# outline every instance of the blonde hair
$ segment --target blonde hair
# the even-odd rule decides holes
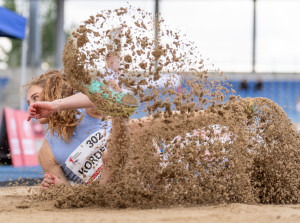
[[[48,101],[50,102],[59,99],[67,97],[72,95],[76,92],[67,81],[64,75],[60,71],[56,70],[51,70],[43,74],[38,78],[28,83],[24,87],[28,89],[33,86],[39,86],[43,89],[39,97],[39,101]],[[74,131],[76,127],[82,120],[84,115],[75,109],[69,109],[62,111],[53,113],[48,119],[48,127],[47,129],[51,134],[53,136],[55,130],[57,132],[60,139],[62,137],[64,141],[68,143],[72,138]],[[78,116],[80,113],[82,117],[78,118]]]

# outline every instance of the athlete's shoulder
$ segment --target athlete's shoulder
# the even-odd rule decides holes
[[[41,147],[38,152],[38,158],[40,163],[43,168],[44,165],[48,165],[50,163],[56,163],[56,160],[51,149],[51,147],[47,140],[45,139],[43,142]]]

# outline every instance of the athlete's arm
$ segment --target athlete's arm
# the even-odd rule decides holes
[[[52,101],[53,102],[42,101],[38,101],[34,103],[31,104],[28,109],[28,116],[27,120],[30,121],[31,118],[35,118],[38,119],[42,118],[46,118],[50,116],[55,112],[58,112],[64,110],[70,109],[89,108],[94,108],[95,106],[85,94],[81,93],[77,93],[77,94],[64,98]],[[121,91],[121,89],[115,81],[111,80],[109,84],[113,89],[117,91]],[[92,111],[94,110],[89,110],[89,113],[95,116],[99,116],[99,113]]]
[[[63,110],[72,109],[85,108],[89,108],[94,107],[94,105],[89,99],[87,96],[81,93],[77,93],[77,94],[61,99],[56,100],[51,102],[41,101],[36,102],[31,104],[28,109],[28,121],[32,118],[45,118],[51,116],[54,112],[58,112]]]
[[[65,184],[69,182],[68,181],[63,171],[57,162],[53,154],[50,146],[47,140],[44,140],[40,150],[39,150],[38,154],[38,158],[41,166],[45,173],[44,178],[42,184],[42,188],[46,189],[57,186],[57,185],[65,183]]]

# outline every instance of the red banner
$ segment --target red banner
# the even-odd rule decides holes
[[[15,113],[18,129],[18,135],[22,154],[23,160],[23,165],[26,166],[37,166],[38,164],[36,154],[36,150],[32,127],[30,123],[30,122],[27,121],[27,112],[19,111],[21,110],[16,110]]]
[[[5,107],[4,110],[6,128],[8,140],[9,147],[11,155],[12,165],[17,167],[18,166],[37,166],[38,164],[36,153],[35,141],[34,140],[33,133],[31,125],[27,120],[27,113],[25,112]]]
[[[12,164],[17,167],[19,166],[23,166],[23,163],[21,151],[19,140],[17,133],[17,126],[15,116],[15,110],[8,108],[4,108],[4,112],[6,128],[8,140],[8,142],[10,150]]]

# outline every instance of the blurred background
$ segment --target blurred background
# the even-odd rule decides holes
[[[20,90],[20,86],[30,80],[34,76],[38,76],[49,69],[62,69],[61,55],[68,36],[85,20],[91,15],[105,9],[112,9],[128,5],[127,2],[131,5],[153,13],[159,12],[167,25],[178,28],[187,34],[190,39],[195,42],[205,58],[226,74],[238,94],[244,97],[256,97],[260,96],[270,98],[283,107],[292,121],[297,125],[300,121],[300,32],[299,28],[300,18],[300,0],[294,0],[84,0],[0,0],[0,6],[11,10],[26,18],[26,25],[25,36],[23,40],[15,38],[0,37],[0,110],[5,106],[18,109],[26,109]]]

